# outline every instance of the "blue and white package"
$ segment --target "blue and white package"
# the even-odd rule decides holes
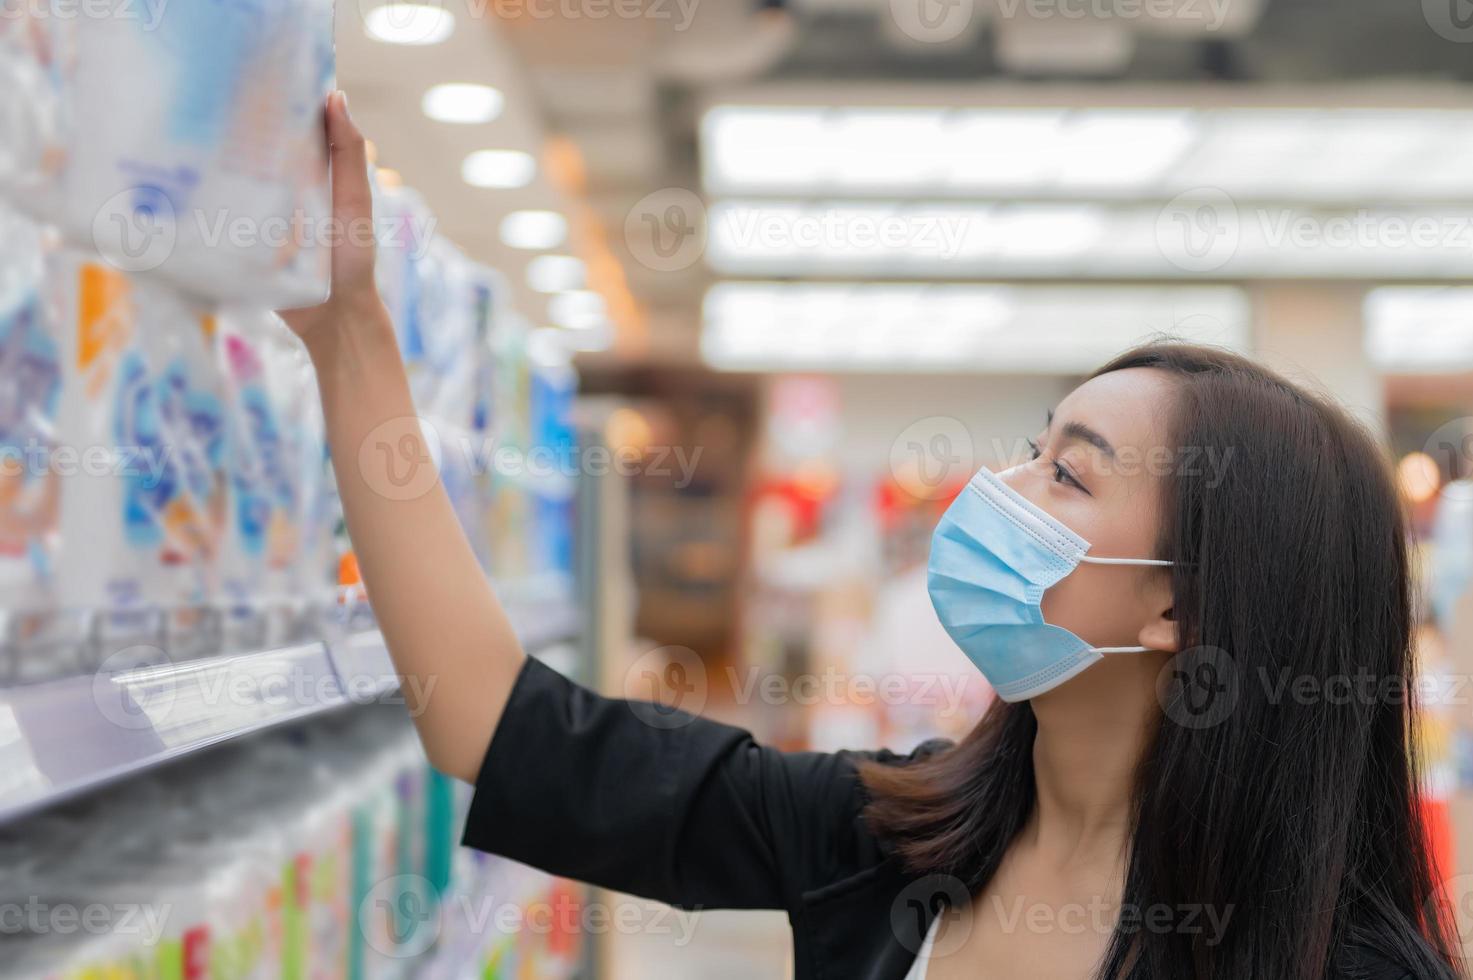
[[[127,5],[108,17],[78,17],[67,0],[34,0],[25,18],[45,43],[0,47],[1,76],[14,75],[55,103],[43,111],[0,113],[0,145],[26,147],[10,160],[17,205],[58,226],[71,244],[98,252],[120,271],[157,274],[189,293],[216,299],[249,299],[278,308],[314,304],[326,297],[329,282],[330,202],[322,112],[334,75],[331,0],[182,0]]]
[[[57,545],[61,480],[51,460],[61,388],[61,363],[54,323],[44,298],[42,245],[39,230],[15,214],[0,212],[0,610],[36,611],[51,604],[50,588]]]

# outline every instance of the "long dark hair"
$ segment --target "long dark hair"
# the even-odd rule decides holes
[[[1115,928],[1098,977],[1161,980],[1321,980],[1344,948],[1366,945],[1425,977],[1454,977],[1460,962],[1424,834],[1413,702],[1413,603],[1405,518],[1386,457],[1371,436],[1341,408],[1239,355],[1208,347],[1162,341],[1126,351],[1094,374],[1147,366],[1170,374],[1176,384],[1169,439],[1180,452],[1162,481],[1163,518],[1157,554],[1173,560],[1174,605],[1182,653],[1233,682],[1225,716],[1198,725],[1164,684],[1161,720],[1138,766],[1123,904],[1128,909],[1212,909],[1230,917],[1219,936],[1206,929]],[[990,880],[1035,803],[1032,743],[1037,726],[1030,704],[997,702],[962,742],[911,766],[865,765],[866,818],[913,872],[953,876],[974,894]],[[1232,454],[1225,466],[1188,465],[1191,456],[1209,450]],[[1296,677],[1319,685],[1294,688]]]

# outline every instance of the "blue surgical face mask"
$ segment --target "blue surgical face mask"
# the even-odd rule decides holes
[[[1094,647],[1070,631],[1044,621],[1040,605],[1045,591],[1082,563],[1137,565],[1171,565],[1168,560],[1088,557],[1089,543],[1005,484],[999,476],[983,468],[971,479],[942,517],[933,535],[928,571],[928,593],[942,625],[1005,701],[1027,700],[1064,683],[1110,653],[1143,652],[1145,647]]]

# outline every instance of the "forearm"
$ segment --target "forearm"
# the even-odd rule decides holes
[[[447,494],[432,470],[387,312],[376,301],[350,317],[357,320],[306,338],[319,379],[334,467],[348,530],[368,593],[427,754],[437,769],[472,782],[524,660],[520,645],[463,532]]]

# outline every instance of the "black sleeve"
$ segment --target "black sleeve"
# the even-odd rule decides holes
[[[864,800],[854,766],[858,758],[903,762],[892,753],[785,753],[757,744],[747,731],[680,712],[668,713],[648,703],[605,698],[579,686],[538,661],[528,657],[482,764],[462,842],[562,876],[688,908],[794,909],[802,893],[877,863],[883,858],[859,816]]]

